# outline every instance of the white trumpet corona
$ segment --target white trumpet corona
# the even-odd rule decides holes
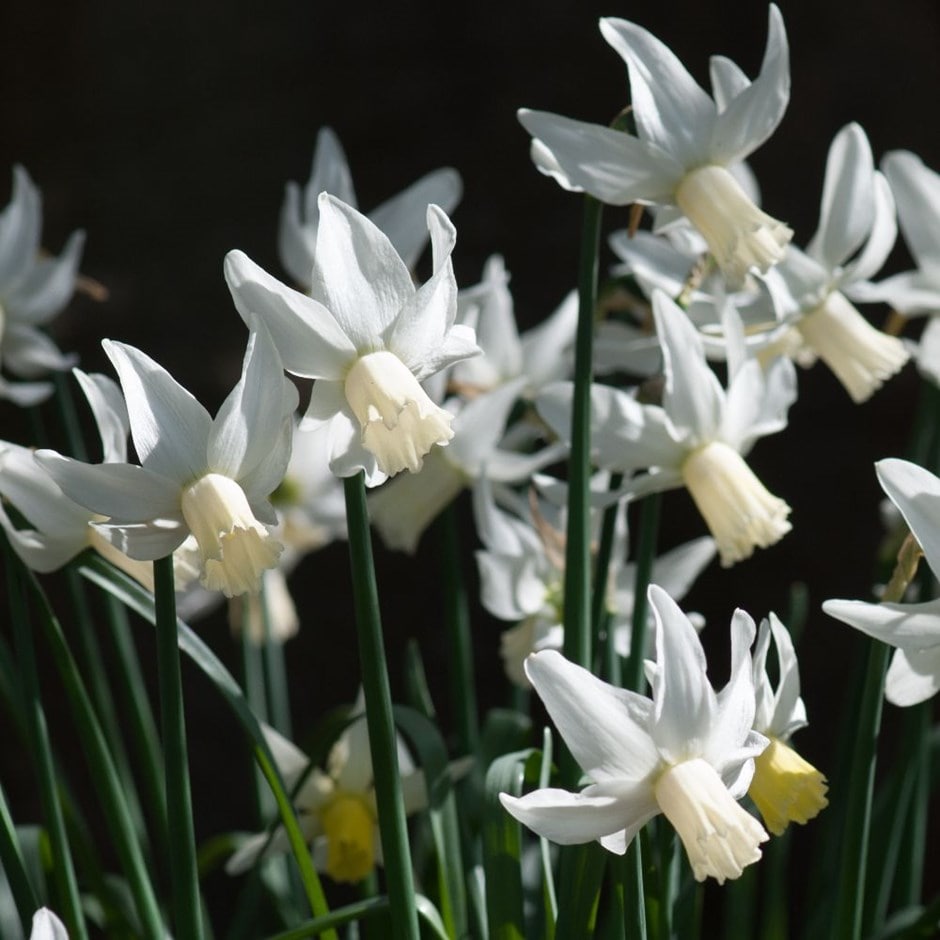
[[[666,770],[655,785],[655,795],[658,804],[679,835],[686,850],[696,880],[701,881],[713,876],[721,885],[725,880],[739,878],[745,867],[761,858],[760,845],[770,837],[757,820],[746,812],[731,795],[714,768],[703,759],[693,759],[678,764]]]
[[[875,329],[840,291],[832,291],[821,304],[797,322],[796,327],[809,347],[813,349],[832,371],[846,389],[855,403],[865,402],[889,378],[901,369],[909,358],[909,352],[900,339]]]
[[[763,273],[782,259],[794,233],[790,228],[759,209],[728,170],[722,166],[710,165],[693,170],[682,179],[675,192],[676,204],[703,235],[719,266],[734,283],[741,283],[749,270],[755,268]]]
[[[717,543],[721,565],[726,567],[751,556],[755,547],[767,547],[779,541],[792,527],[787,518],[790,512],[788,504],[768,491],[736,450],[721,441],[712,441],[692,451],[684,461],[681,468],[682,478]]]
[[[237,482],[219,473],[208,473],[183,490],[181,501],[181,513],[198,544],[203,564],[202,584],[209,590],[219,590],[228,597],[259,591],[262,572],[275,566],[283,547],[253,515],[244,492]]]
[[[344,383],[345,396],[361,427],[361,444],[375,456],[381,470],[391,476],[405,469],[415,473],[421,469],[424,457],[436,443],[443,445],[452,440],[451,415],[432,401],[412,373],[395,354],[387,351],[377,351],[358,358],[347,374]]]

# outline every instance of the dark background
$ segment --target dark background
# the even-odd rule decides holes
[[[462,287],[475,283],[490,252],[505,254],[520,320],[528,326],[544,318],[574,283],[581,202],[533,170],[515,110],[524,105],[606,124],[627,101],[626,68],[596,30],[599,14],[629,17],[665,39],[704,85],[709,53],[727,54],[756,75],[765,44],[767,12],[764,3],[638,2],[397,3],[387,6],[313,2],[128,4],[114,1],[41,4],[14,1],[0,5],[0,199],[6,199],[11,164],[24,163],[45,196],[44,246],[56,252],[74,227],[88,231],[83,271],[109,288],[107,303],[77,298],[53,328],[63,348],[79,351],[85,369],[111,371],[98,342],[108,336],[141,346],[214,410],[236,380],[246,337],[222,278],[222,257],[235,246],[277,274],[276,225],[285,181],[306,181],[317,129],[332,124],[347,151],[362,208],[370,208],[431,168],[450,164],[462,172],[466,194],[454,217],[459,235],[454,264]],[[792,581],[808,585],[811,614],[802,645],[804,686],[811,722],[801,747],[825,771],[834,746],[831,714],[845,694],[842,665],[859,641],[818,611],[825,597],[867,597],[880,533],[873,460],[902,453],[916,402],[917,378],[910,366],[867,404],[857,408],[822,366],[801,375],[801,396],[786,432],[758,443],[750,461],[769,488],[792,504],[794,530],[777,546],[726,572],[712,567],[687,604],[708,614],[719,652],[714,674],[723,675],[726,624],[735,605],[761,618],[771,608],[783,613]],[[940,7],[932,0],[802,3],[781,3],[791,45],[793,89],[789,111],[777,133],[752,159],[768,211],[791,224],[803,245],[815,229],[826,151],[835,132],[851,119],[863,124],[877,157],[890,149],[909,148],[939,169]],[[345,550],[341,544],[307,558],[292,580],[305,625],[287,648],[295,723],[301,730],[329,705],[353,699],[359,679],[352,625]],[[397,689],[399,653],[406,636],[419,637],[440,709],[447,715],[434,544],[429,536],[414,561],[378,551],[379,579]],[[234,730],[198,675],[186,675],[199,837],[248,824],[238,779],[228,779]],[[500,626],[482,615],[475,622],[484,701],[502,702],[496,647]],[[22,818],[33,812],[32,775],[18,753],[0,753],[1,778]],[[685,493],[665,498],[663,548],[702,531]],[[26,422],[13,407],[0,402],[2,436],[27,441]],[[214,648],[234,660],[223,619],[218,617],[201,628]],[[610,210],[604,223],[609,230],[626,225],[626,210]],[[53,732],[71,734],[66,716]],[[898,251],[892,269],[909,266]]]

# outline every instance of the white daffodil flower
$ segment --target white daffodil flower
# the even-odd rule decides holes
[[[31,931],[29,940],[68,940],[68,933],[62,921],[51,911],[47,908],[41,908],[35,912],[32,920]]]
[[[474,510],[478,534],[486,549],[476,552],[481,588],[481,604],[496,618],[517,624],[502,634],[500,649],[507,677],[522,688],[530,687],[523,667],[528,654],[546,649],[562,650],[564,637],[563,627],[565,538],[563,517],[553,520],[548,507],[531,501],[529,509],[533,524],[496,506],[488,479],[484,478],[474,489]],[[628,541],[622,503],[608,576],[607,605],[609,616],[607,627],[619,656],[626,657],[630,654],[637,565],[625,562]],[[716,552],[713,539],[704,536],[665,553],[653,562],[652,578],[674,598],[681,599]],[[689,615],[696,618],[696,629],[704,623],[699,615]]]
[[[246,319],[257,313],[270,330],[288,373],[316,379],[304,423],[309,428],[329,423],[330,467],[337,476],[346,477],[363,470],[370,487],[405,469],[416,473],[434,444],[446,445],[453,436],[450,413],[436,405],[418,383],[456,361],[478,353],[471,328],[456,324],[456,287],[450,257],[456,234],[446,215],[435,205],[426,210],[433,251],[433,277],[419,289],[389,239],[370,220],[325,192],[318,200],[320,214],[311,297],[291,289],[270,276],[240,251],[227,254],[224,273],[239,313]]]
[[[927,700],[940,691],[940,599],[919,603],[887,603],[875,604],[858,601],[835,599],[824,602],[823,609],[826,613],[864,633],[896,648],[885,681],[885,697],[896,706],[911,706]],[[940,573],[940,480],[928,471],[906,460],[886,459],[875,464],[876,472],[882,488],[901,513],[912,534],[922,548],[926,561],[936,578]]]
[[[62,309],[72,296],[84,241],[84,232],[72,233],[60,257],[44,257],[41,253],[41,195],[24,168],[17,165],[14,169],[12,199],[0,215],[0,363],[5,370],[20,379],[34,380],[51,372],[67,370],[74,365],[76,357],[63,354],[40,328],[49,323]],[[47,398],[53,391],[52,383],[35,381],[11,382],[0,376],[0,397],[22,406],[33,405]]]
[[[739,609],[731,621],[732,665],[729,682],[717,695],[707,678],[704,651],[691,623],[664,591],[653,584],[648,593],[656,621],[656,666],[651,670],[652,698],[611,686],[552,650],[533,654],[526,662],[526,673],[569,749],[591,782],[578,794],[559,789],[539,789],[520,798],[501,793],[501,803],[514,817],[540,835],[564,845],[598,840],[605,849],[621,855],[645,823],[662,812],[680,835],[697,881],[714,876],[720,883],[740,876],[744,868],[761,858],[760,844],[769,838],[763,827],[736,802],[745,794],[754,770],[754,758],[766,747],[767,739],[752,730],[755,705],[749,650],[755,631],[752,619]]]
[[[309,180],[303,190],[294,182],[288,182],[280,216],[278,247],[282,265],[302,290],[309,291],[311,287],[319,220],[318,198],[321,192],[328,192],[353,208],[357,206],[355,191],[344,151],[334,131],[325,126],[318,134]],[[462,195],[462,183],[459,173],[455,169],[443,168],[427,174],[397,195],[384,202],[367,215],[372,222],[385,233],[408,268],[413,269],[427,243],[426,211],[429,204],[436,204],[449,214],[455,209]]]
[[[281,480],[290,455],[292,413],[297,404],[297,390],[283,374],[277,351],[262,325],[256,323],[248,342],[241,378],[213,419],[199,402],[152,359],[133,347],[107,340],[102,343],[119,376],[127,405],[133,441],[141,466],[124,463],[85,464],[49,451],[38,451],[37,458],[68,497],[109,519],[97,527],[107,539],[133,558],[150,561],[171,554],[191,533],[198,545],[201,584],[230,596],[259,590],[261,572],[275,565],[283,548],[269,530],[278,520],[267,498]]]
[[[626,473],[647,470],[626,483],[623,494],[634,497],[686,486],[716,541],[722,566],[726,567],[750,556],[755,547],[769,547],[790,530],[788,504],[769,493],[743,459],[759,437],[781,430],[786,425],[786,413],[796,394],[794,369],[788,359],[777,359],[765,373],[757,361],[733,353],[729,359],[729,385],[725,391],[707,364],[700,336],[682,311],[661,292],[654,293],[653,312],[664,355],[665,386],[662,406],[641,404],[625,392],[601,385],[592,386],[592,444],[596,466]],[[563,440],[570,434],[571,385],[564,383],[547,388],[536,402],[540,413]]]
[[[474,486],[484,475],[499,483],[518,483],[528,479],[533,473],[564,457],[566,448],[555,443],[528,454],[509,449],[505,427],[510,412],[527,381],[524,376],[508,382],[465,403],[454,401],[447,402],[447,407],[454,412],[454,439],[447,448],[435,448],[428,454],[421,472],[396,478],[370,497],[370,516],[384,543],[390,548],[413,553],[427,527],[464,489]]]
[[[872,298],[870,278],[880,269],[894,245],[897,231],[894,203],[887,180],[875,170],[870,145],[862,128],[853,122],[835,136],[828,155],[818,229],[804,251],[793,246],[774,273],[778,275],[784,290],[774,292],[782,321],[794,329],[797,335],[784,338],[794,356],[792,339],[798,339],[795,352],[798,359],[800,346],[825,361],[856,404],[865,401],[907,362],[909,354],[903,342],[872,327],[850,301]]]
[[[726,95],[724,85],[714,100],[698,85],[670,49],[644,29],[623,19],[604,18],[600,24],[602,35],[627,64],[637,136],[545,112],[521,110],[518,119],[533,137],[532,157],[538,168],[569,190],[584,191],[615,206],[636,203],[675,207],[699,230],[720,267],[733,282],[740,283],[751,268],[763,271],[780,261],[793,234],[787,226],[758,209],[730,170],[769,137],[782,117],[789,99],[789,69],[786,37],[779,9],[771,4],[767,45],[760,74],[753,83],[737,80],[737,94]]]
[[[894,195],[902,234],[916,265],[915,269],[897,274],[875,284],[867,284],[862,299],[884,301],[906,316],[931,315],[920,339],[916,361],[921,372],[940,385],[940,319],[936,316],[940,311],[940,175],[927,167],[918,156],[907,151],[894,151],[887,154],[882,161],[882,168]]]
[[[96,524],[108,521],[107,517],[86,508],[67,496],[37,459],[34,450],[10,443],[1,443],[0,448],[0,495],[15,508],[28,524],[23,528],[16,528],[0,504],[0,522],[15,552],[30,569],[42,573],[57,570],[90,547],[152,591],[153,587],[152,565],[128,557],[105,537]],[[104,375],[84,373],[74,368],[74,373],[92,409],[100,436],[104,463],[125,463],[127,459],[127,440],[129,424],[124,400],[116,383]],[[174,557],[178,589],[187,582],[187,569],[184,556]]]
[[[527,380],[521,392],[523,397],[530,398],[545,384],[565,378],[570,374],[573,360],[572,349],[577,321],[577,294],[572,291],[546,321],[520,335],[515,319],[513,299],[509,289],[509,276],[502,257],[494,254],[486,262],[481,283],[460,293],[459,302],[464,311],[459,320],[474,329],[482,355],[458,363],[451,371],[450,385],[465,397],[471,397],[521,377]]]
[[[827,806],[825,777],[796,752],[788,743],[792,733],[807,725],[806,710],[800,694],[799,668],[789,631],[772,612],[761,624],[753,656],[753,676],[756,698],[754,729],[769,740],[768,746],[755,760],[755,772],[748,793],[760,812],[768,830],[775,835],[781,835],[791,821],[805,824]],[[775,647],[779,668],[779,680],[775,690],[765,667],[772,639]]]
[[[300,785],[294,797],[301,827],[307,841],[312,842],[312,856],[316,868],[338,882],[357,883],[373,871],[375,865],[383,863],[367,723],[363,714],[351,723],[334,744],[328,756],[326,772],[311,767],[307,755],[273,729],[263,725],[265,737],[289,792]],[[225,872],[234,876],[245,872],[261,859],[288,851],[290,847],[285,830],[280,826],[271,834],[265,832],[250,836],[228,860]],[[398,741],[398,760],[405,813],[409,815],[428,806],[424,772],[416,768],[400,735]]]

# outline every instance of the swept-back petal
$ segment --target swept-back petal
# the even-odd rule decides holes
[[[70,354],[63,354],[48,335],[31,325],[7,322],[2,336],[3,346],[2,352],[4,365],[17,377],[29,379],[42,377],[53,371],[64,371],[72,367],[77,361],[77,356]]]
[[[831,599],[823,603],[824,612],[874,638],[910,652],[930,649],[940,645],[940,599],[918,604],[898,604],[890,603],[876,604],[851,600]]]
[[[630,78],[631,99],[639,136],[669,153],[685,167],[699,165],[707,159],[707,146],[717,113],[715,103],[696,82],[672,51],[663,43],[642,27],[622,19],[602,18],[599,25],[602,35],[627,64]]]
[[[98,373],[88,374],[77,368],[72,371],[84,393],[95,418],[102,444],[104,463],[127,462],[127,440],[130,428],[126,405],[119,386],[107,376]]]
[[[534,138],[533,158],[540,170],[554,176],[566,189],[586,192],[608,204],[623,205],[635,202],[672,202],[674,190],[683,176],[683,166],[670,154],[653,143],[644,141],[623,132],[545,112],[522,109],[517,112],[519,121]],[[551,158],[548,164],[539,157],[542,150]]]
[[[718,707],[709,729],[702,757],[722,774],[727,763],[733,762],[752,729],[756,706],[750,650],[756,631],[754,620],[744,611],[739,609],[734,612],[731,623],[731,671],[729,681],[717,696]]]
[[[781,739],[789,738],[795,731],[807,724],[805,705],[800,696],[800,681],[798,663],[790,633],[776,615],[772,611],[769,615],[769,623],[776,649],[779,667],[779,680],[774,699],[774,709],[770,724],[766,729],[756,729],[764,732],[768,732]]]
[[[666,592],[656,585],[650,585],[648,595],[656,623],[656,669],[652,683],[654,707],[651,731],[659,750],[670,764],[701,756],[716,709],[716,697],[707,679],[705,656],[698,636],[688,618]]]
[[[253,317],[240,379],[221,407],[210,431],[207,450],[209,469],[237,480],[254,470],[260,463],[269,461],[274,450],[284,471],[290,456],[290,435],[285,449],[283,429],[285,419],[293,411],[297,401],[296,388],[284,376],[281,360],[270,336],[262,321]]]
[[[311,378],[341,379],[356,355],[356,348],[329,311],[319,302],[288,287],[267,273],[240,251],[230,251],[225,257],[224,268],[225,278],[240,316],[249,325],[251,314],[257,314],[268,328],[287,371],[300,376]]]
[[[61,254],[57,257],[41,258],[33,263],[25,277],[18,279],[14,287],[4,294],[4,304],[8,316],[18,322],[36,325],[44,324],[61,311],[73,294],[85,238],[84,231],[75,231],[69,238]]]
[[[105,339],[102,346],[118,372],[127,405],[134,445],[142,466],[157,475],[180,483],[189,482],[206,471],[206,447],[212,419],[206,409],[161,366],[137,348]],[[126,521],[144,521],[140,518]]]
[[[898,508],[921,547],[935,577],[940,578],[940,480],[930,472],[911,462],[895,458],[889,458],[876,462],[875,469],[880,483],[885,492]]]
[[[897,218],[895,201],[886,178],[877,170],[873,175],[874,215],[870,234],[858,256],[846,266],[839,281],[842,288],[849,296],[855,296],[855,282],[872,277],[881,269],[893,247],[897,236]],[[857,298],[864,301],[864,294]]]
[[[434,204],[441,207],[444,213],[451,213],[460,201],[463,190],[460,174],[453,168],[441,168],[425,175],[398,194],[390,198],[368,213],[369,217],[381,231],[387,235],[392,245],[408,268],[413,269],[426,245],[428,238],[426,219],[429,205]]]
[[[893,657],[885,679],[885,696],[887,700],[900,707],[912,706],[925,701],[940,691],[940,645],[929,649],[919,650],[897,649]]]
[[[60,530],[47,534],[34,529],[16,529],[0,504],[0,523],[13,549],[26,566],[32,570],[42,573],[48,573],[59,569],[87,546],[88,525],[86,520],[81,529]]]
[[[694,443],[703,443],[713,438],[720,425],[725,405],[725,395],[718,380],[706,361],[703,345],[697,331],[685,313],[660,290],[653,294],[653,313],[663,350],[666,382],[663,398],[663,408],[672,424],[681,432],[686,432]]]
[[[311,291],[313,297],[327,308],[360,355],[383,348],[381,337],[415,291],[408,269],[386,236],[368,218],[334,197],[324,193],[318,200],[320,217]]]
[[[714,559],[716,552],[716,544],[712,538],[705,536],[685,543],[661,555],[654,560],[651,578],[652,582],[658,584],[670,597],[681,598],[690,590],[692,585],[707,565]]]
[[[500,794],[500,802],[510,814],[539,835],[559,844],[580,844],[614,834],[629,826],[634,827],[637,815],[647,820],[651,814],[648,808],[648,800],[636,792],[638,788],[627,790],[621,795],[590,795],[591,788],[581,793],[571,793],[564,790],[547,788],[534,791],[520,798],[504,793]],[[651,789],[647,786],[642,788],[644,794]]]
[[[842,128],[832,141],[828,152],[820,214],[819,227],[806,248],[807,253],[831,269],[843,264],[857,251],[870,232],[874,217],[873,181],[874,162],[868,139],[860,125],[853,122]]]
[[[0,284],[8,284],[23,274],[34,261],[40,246],[41,220],[41,195],[26,170],[20,164],[13,167],[13,191],[11,200],[0,215]]]
[[[106,464],[90,465],[63,456],[51,450],[38,450],[35,458],[70,499],[94,512],[109,517],[112,523],[141,523],[160,518],[181,519],[180,501],[181,495],[178,483],[145,468],[128,464]]]
[[[652,703],[641,695],[609,685],[551,649],[528,656],[525,665],[526,674],[579,765],[589,777],[599,782],[610,780],[639,781],[644,779],[658,766],[659,756],[648,729]]]
[[[709,151],[712,162],[727,165],[741,161],[760,146],[773,132],[782,118],[789,100],[790,84],[788,44],[781,13],[775,4],[771,4],[769,11],[768,38],[759,76],[721,111],[714,126]]]
[[[900,226],[906,242],[919,267],[929,269],[940,275],[940,175],[927,167],[919,157],[909,151],[892,151],[885,156],[882,162],[882,168],[889,182],[896,201]]]

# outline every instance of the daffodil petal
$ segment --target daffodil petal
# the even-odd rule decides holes
[[[36,459],[69,498],[96,513],[110,517],[112,522],[138,523],[157,518],[180,518],[180,493],[177,483],[152,471],[135,465],[123,464],[108,464],[90,465],[60,455],[50,450],[36,451]]]
[[[105,339],[102,346],[117,370],[125,396],[134,444],[142,466],[153,473],[181,483],[190,481],[206,471],[206,442],[211,424],[211,419],[206,409],[161,366],[137,348]],[[143,517],[136,519],[122,517],[123,521],[141,521]]]
[[[367,218],[325,192],[319,199],[320,218],[311,294],[329,310],[342,331],[361,355],[375,350],[377,339],[393,321],[405,303],[416,292],[409,271],[385,235]]]
[[[885,492],[897,507],[920,545],[935,577],[940,577],[940,486],[940,480],[930,472],[912,462],[890,457],[876,463],[875,468],[880,483]]]
[[[598,782],[614,779],[636,782],[647,777],[659,763],[659,756],[647,730],[651,707],[650,700],[635,693],[609,685],[552,649],[528,656],[525,665],[526,674],[572,753],[586,774]]]
[[[874,604],[853,600],[831,599],[823,603],[824,612],[874,638],[910,652],[929,649],[940,645],[940,599],[918,604],[896,604],[892,603]]]
[[[940,690],[940,644],[932,648],[920,650],[897,649],[893,657],[885,678],[885,696],[887,700],[900,707],[906,707],[918,704],[930,698]]]
[[[230,251],[225,257],[224,274],[237,310],[247,324],[252,314],[258,315],[268,328],[286,370],[298,376],[339,380],[356,356],[356,347],[329,310],[316,300],[286,286],[263,270],[241,251]]]

